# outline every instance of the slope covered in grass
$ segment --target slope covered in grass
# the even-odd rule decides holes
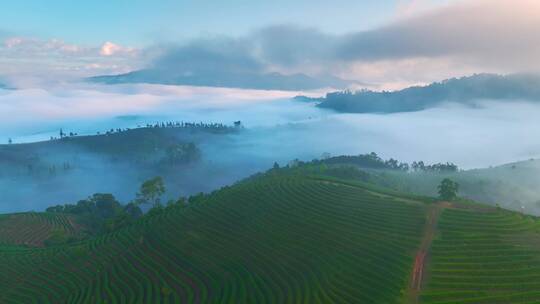
[[[332,180],[314,179],[303,176],[264,176],[216,192],[193,204],[168,208],[163,213],[148,217],[133,225],[113,233],[75,244],[44,248],[0,247],[0,303],[58,302],[83,303],[299,303],[394,303],[402,299],[425,221],[425,205],[411,200],[403,200]]]
[[[30,213],[22,213],[0,216],[0,244],[13,245],[41,246],[48,241],[54,241],[54,239],[71,237],[76,238],[81,233],[81,225],[77,222],[75,217],[71,215],[61,214],[28,212]]]
[[[493,210],[472,210],[445,209],[439,221],[439,237],[433,244],[427,289],[422,296],[423,303],[540,303],[540,245],[539,224],[536,219],[511,212],[494,208]]]

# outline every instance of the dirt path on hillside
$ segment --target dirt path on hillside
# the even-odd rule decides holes
[[[425,277],[426,271],[425,267],[430,256],[429,251],[436,232],[438,219],[443,209],[451,207],[453,205],[448,202],[439,202],[429,206],[427,213],[427,218],[420,246],[416,254],[412,273],[409,282],[407,297],[408,303],[419,303],[419,297]]]

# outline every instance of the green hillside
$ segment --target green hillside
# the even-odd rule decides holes
[[[159,303],[397,303],[404,298],[414,258],[424,228],[426,204],[407,199],[395,198],[331,180],[315,179],[304,176],[264,176],[223,189],[187,206],[170,207],[158,215],[144,217],[140,222],[116,232],[74,244],[41,248],[0,246],[0,303],[11,303]]]
[[[414,162],[408,165],[391,159],[385,161],[377,157],[375,153],[352,156],[338,156],[317,162],[324,163],[331,167],[346,166],[360,169],[364,174],[369,173],[369,181],[376,184],[403,192],[432,196],[437,196],[437,185],[445,178],[449,178],[459,183],[461,197],[520,212],[524,212],[529,214],[540,215],[540,187],[540,161],[532,159],[486,168],[463,170],[456,168],[450,171],[442,164],[426,165],[426,169],[420,170],[414,167]],[[443,165],[443,170],[437,169],[439,165]],[[407,165],[407,170],[402,168]]]
[[[502,210],[462,210],[448,209],[443,212],[439,222],[440,237],[434,241],[432,249],[432,261],[430,267],[430,277],[427,283],[427,291],[422,295],[423,303],[540,303],[540,295],[540,227],[539,222],[533,218]]]
[[[55,238],[76,238],[80,236],[83,227],[72,215],[48,213],[42,213],[30,212],[28,213],[22,213],[0,216],[0,244],[13,245],[42,246],[49,241],[51,241]]]
[[[272,170],[210,194],[192,197],[187,204],[183,200],[143,217],[134,223],[111,233],[104,233],[82,239],[42,245],[59,231],[68,236],[77,236],[83,229],[76,223],[82,221],[63,213],[26,213],[1,216],[0,224],[0,303],[353,303],[539,303],[540,297],[540,223],[537,218],[501,209],[473,203],[443,202],[375,187],[365,182],[339,179],[315,174],[315,167],[301,167],[291,170]],[[348,170],[326,170],[344,175]]]

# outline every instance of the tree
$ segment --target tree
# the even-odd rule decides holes
[[[140,204],[144,203],[145,204],[151,204],[155,207],[159,206],[161,197],[166,191],[164,183],[162,177],[156,177],[146,181],[141,185],[139,193],[137,193],[137,199]]]
[[[441,199],[450,201],[450,200],[456,199],[459,188],[459,184],[458,183],[453,181],[448,178],[444,178],[441,182],[438,187],[438,192]]]
[[[121,213],[122,209],[121,205],[115,198],[112,194],[96,193],[89,199],[95,204],[97,213],[103,218],[110,218],[114,217],[118,214]]]
[[[143,216],[143,213],[141,209],[134,203],[128,203],[124,208],[124,212],[132,218],[139,218]]]

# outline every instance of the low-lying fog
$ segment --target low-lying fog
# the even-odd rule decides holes
[[[333,155],[376,152],[384,158],[394,157],[402,161],[453,162],[464,168],[486,167],[536,157],[540,154],[539,126],[540,105],[525,101],[499,102],[479,101],[476,108],[467,108],[450,103],[440,107],[417,112],[390,114],[342,114],[318,108],[311,104],[292,101],[291,97],[299,93],[148,85],[126,85],[106,86],[79,84],[72,84],[43,89],[0,90],[0,143],[7,143],[10,138],[16,143],[46,140],[51,136],[57,136],[61,127],[67,133],[94,134],[113,128],[133,127],[159,121],[218,122],[230,124],[240,119],[246,129],[241,132],[201,142],[202,164],[185,175],[191,175],[189,183],[167,184],[173,195],[185,195],[200,191],[207,191],[270,167],[275,160],[282,164],[296,158],[309,160],[327,152]],[[60,189],[27,181],[15,180],[0,173],[0,213],[17,211],[42,210],[51,205],[76,201],[96,192],[111,192],[124,201],[132,199],[140,180],[134,177],[131,169],[111,167],[89,154],[87,158],[96,162],[91,175],[84,171],[71,176]],[[315,95],[321,92],[308,92]]]

